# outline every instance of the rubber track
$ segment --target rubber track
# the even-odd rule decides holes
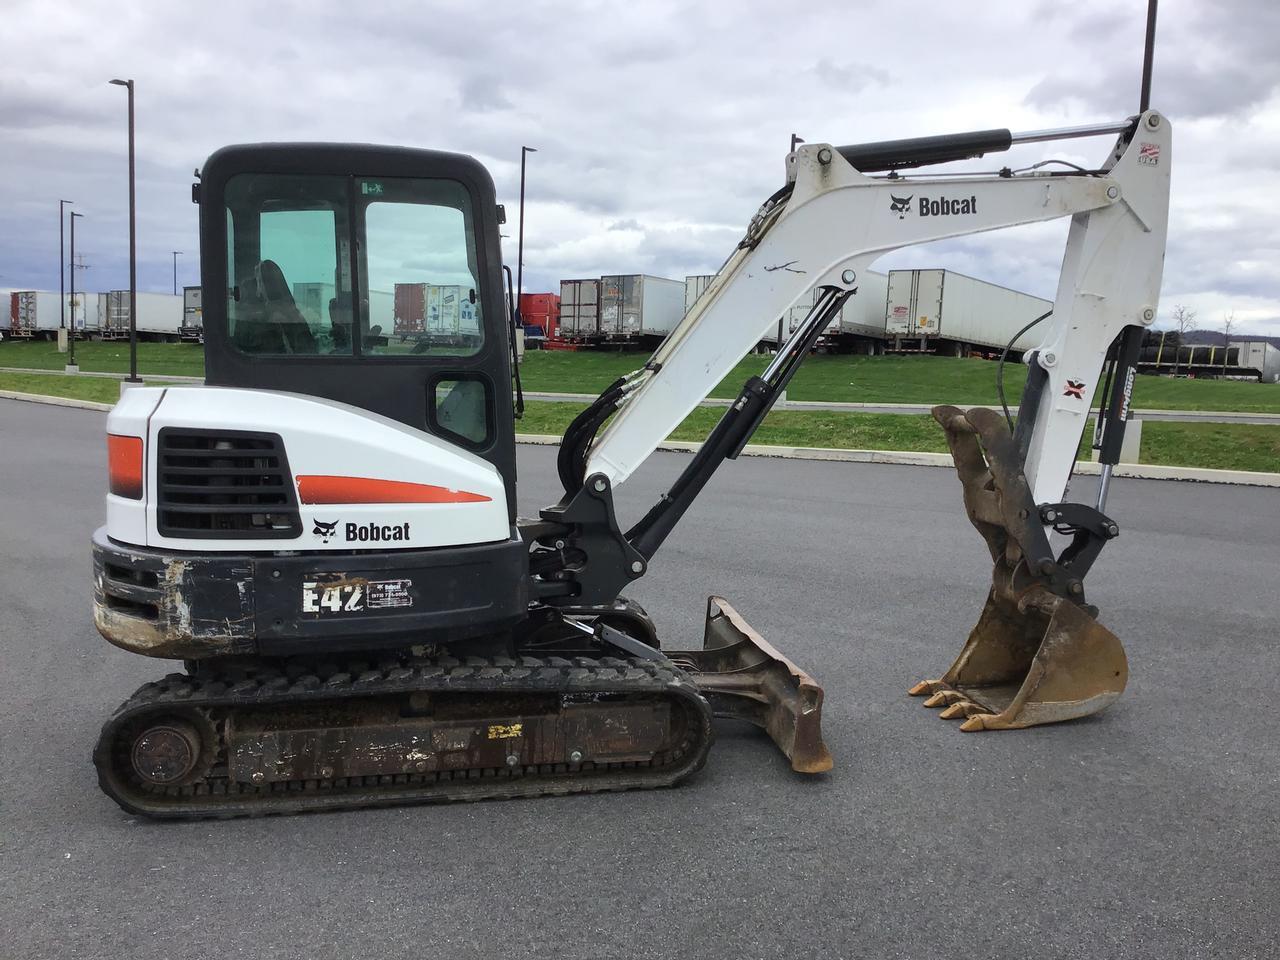
[[[650,788],[674,785],[702,768],[712,741],[711,710],[686,673],[667,659],[522,657],[420,660],[410,663],[336,665],[330,673],[314,670],[294,676],[272,668],[232,677],[174,674],[139,688],[105,724],[93,756],[101,788],[129,813],[160,819],[225,818],[437,802],[466,801]],[[221,717],[234,710],[419,692],[487,695],[608,693],[653,695],[684,711],[686,739],[682,747],[649,763],[564,764],[279,782],[260,785],[231,782],[225,775],[226,744],[219,743],[217,760],[204,780],[190,786],[162,788],[143,784],[131,773],[128,757],[130,737],[147,718],[194,712]]]

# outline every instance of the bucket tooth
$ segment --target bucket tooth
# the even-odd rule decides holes
[[[963,695],[956,691],[947,689],[940,689],[924,702],[924,706],[930,708],[949,706],[965,699]]]
[[[909,689],[909,695],[914,696],[924,696],[933,694],[940,690],[945,688],[945,684],[939,680],[925,680],[917,683]]]
[[[984,713],[987,711],[968,700],[959,700],[942,711],[939,715],[941,719],[952,719],[967,718]]]

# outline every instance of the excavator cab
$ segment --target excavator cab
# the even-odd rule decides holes
[[[441,438],[492,463],[503,476],[513,505],[515,475],[509,316],[502,281],[498,207],[489,173],[471,157],[434,151],[342,144],[257,144],[226,147],[208,158],[199,185],[207,384],[216,386],[287,391],[349,404]]]

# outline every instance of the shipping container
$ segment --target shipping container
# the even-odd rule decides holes
[[[138,292],[136,296],[137,302],[137,316],[136,329],[140,337],[151,340],[177,338],[184,318],[184,297],[168,294]],[[98,294],[99,315],[98,324],[103,339],[123,339],[128,337],[130,332],[129,314],[130,294],[129,290],[115,290]]]
[[[536,328],[541,330],[544,336],[555,336],[557,323],[559,318],[560,297],[553,293],[526,293],[520,295],[520,309],[521,319],[526,328]]]
[[[885,334],[897,342],[904,340],[916,342],[922,349],[937,346],[939,342],[954,347],[957,353],[972,345],[1003,349],[1023,326],[1052,308],[1051,301],[943,269],[891,270],[888,277],[885,314]],[[1013,350],[1022,351],[1034,347],[1042,339],[1043,331],[1032,328],[1013,342]]]
[[[691,275],[685,277],[685,315],[689,313],[697,301],[705,292],[715,278],[716,274],[709,275]]]
[[[623,340],[665,337],[679,322],[684,315],[685,287],[681,281],[646,275],[611,275],[601,277],[599,288],[599,331],[606,339]]]
[[[558,330],[557,336],[564,339],[597,338],[600,332],[599,315],[599,281],[595,279],[561,280]]]
[[[83,335],[96,329],[98,312],[92,296],[78,291],[73,296],[68,292],[65,313],[61,306],[59,293],[42,291],[14,291],[10,293],[8,317],[3,329],[6,337],[53,339],[57,334],[57,330],[65,323],[74,323],[76,329]]]
[[[183,317],[179,332],[180,340],[194,342],[203,342],[202,291],[201,286],[188,286],[183,288]]]

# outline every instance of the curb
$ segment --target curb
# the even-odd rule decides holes
[[[839,462],[873,463],[941,467],[954,467],[950,453],[800,447],[748,444],[742,451],[743,456]],[[1280,487],[1280,473],[1223,470],[1203,468],[1121,463],[1114,467],[1113,476],[1138,479],[1169,480],[1269,487]],[[557,446],[561,438],[554,435],[517,434],[517,442],[532,445]],[[684,441],[664,441],[656,449],[672,452],[695,452],[701,447],[701,443]],[[1075,475],[1098,476],[1101,471],[1098,463],[1077,461]]]
[[[809,401],[786,399],[778,402],[774,409],[781,411],[818,411],[912,415],[929,415],[933,404],[880,402]],[[1280,424],[1280,414],[1261,412],[1174,410],[1146,408],[1134,408],[1133,413],[1135,418],[1164,422],[1190,422],[1272,424]],[[596,399],[596,395],[540,391],[525,391],[524,396],[528,399],[556,402],[577,402],[588,403]],[[735,401],[725,398],[706,398],[699,402],[700,407],[728,407]],[[1001,407],[991,404],[954,404],[966,410],[979,408],[1000,411]],[[1019,409],[1016,404],[1010,406],[1010,412],[1016,415]]]
[[[837,462],[872,463],[940,467],[950,467],[954,464],[949,453],[801,447],[748,444],[742,451],[743,456]],[[1271,473],[1157,465],[1120,463],[1114,467],[1113,476],[1138,479],[1169,480],[1280,488],[1280,473]],[[0,390],[0,399],[5,399],[106,412],[112,410],[112,404]],[[516,443],[539,446],[558,446],[561,438],[556,435],[516,434]],[[663,451],[691,453],[701,449],[702,443],[686,441],[665,441],[656,448]],[[1100,464],[1078,460],[1075,475],[1095,476],[1100,474]]]
[[[91,410],[101,412],[109,412],[114,405],[100,402],[18,392],[16,391],[0,390],[0,399],[4,399]]]
[[[198,383],[203,384],[205,378],[185,375],[155,374],[139,374],[139,379],[143,380],[183,382]],[[29,374],[36,374],[68,376],[63,370],[13,367],[0,367],[0,373]],[[121,380],[127,379],[128,375],[123,373],[99,372],[85,371],[81,370],[73,376]]]

